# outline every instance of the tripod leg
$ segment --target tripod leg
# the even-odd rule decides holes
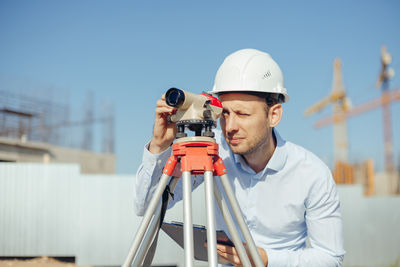
[[[145,236],[145,238],[142,242],[142,244],[139,249],[135,257],[132,265],[136,267],[137,266],[149,266],[153,259],[157,244],[157,240],[153,240],[158,237],[159,230],[161,226],[160,225],[160,221],[164,219],[161,216],[162,210],[162,205],[159,205],[154,215],[150,225]],[[179,179],[178,177],[172,177],[169,183],[170,192],[173,193],[175,189],[177,183]],[[168,200],[166,204],[167,205],[172,195],[168,195]],[[146,259],[147,263],[145,261]],[[165,210],[164,213],[165,215]]]
[[[217,267],[218,261],[217,255],[216,238],[215,214],[214,200],[213,196],[214,184],[214,179],[212,171],[205,171],[204,174],[205,198],[206,202],[207,220],[207,238],[208,260],[208,266]]]
[[[235,217],[240,229],[247,244],[251,257],[253,261],[257,267],[262,267],[263,263],[256,247],[253,239],[244,219],[238,203],[231,186],[227,175],[223,173],[220,177],[221,182]]]
[[[148,207],[143,217],[142,221],[136,234],[133,242],[127,257],[122,267],[130,267],[145,234],[149,224],[158,205],[161,197],[166,186],[169,180],[170,176],[164,173],[161,177],[153,197],[150,202]]]
[[[219,207],[228,228],[230,235],[231,233],[232,240],[238,253],[242,263],[244,267],[251,266],[251,264],[243,244],[238,231],[235,226],[232,216],[226,203],[218,189],[217,185],[218,184],[214,183],[214,193]]]
[[[194,241],[193,234],[192,211],[192,194],[191,175],[191,171],[184,171],[182,174],[183,197],[184,219],[184,239],[185,261],[185,267],[193,267],[194,261]]]
[[[132,264],[132,266],[137,267],[143,266],[143,262],[146,255],[150,246],[150,245],[156,234],[157,228],[159,225],[160,218],[161,212],[161,206],[162,205],[158,206],[156,211],[152,219],[147,231],[141,244],[136,255],[135,254],[134,260]]]

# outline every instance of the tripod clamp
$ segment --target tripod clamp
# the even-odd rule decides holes
[[[212,171],[214,176],[220,176],[227,173],[227,171],[223,162],[218,155],[218,144],[216,144],[213,138],[207,137],[189,137],[185,138],[180,138],[172,147],[173,152],[166,164],[163,170],[164,174],[171,176],[178,161],[181,163],[181,171],[183,172],[188,171],[195,175],[202,174],[206,171]]]

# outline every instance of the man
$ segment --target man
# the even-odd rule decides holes
[[[284,84],[282,72],[274,60],[266,53],[253,49],[242,49],[228,56],[220,67],[216,75],[213,91],[219,98],[223,106],[223,112],[220,121],[222,132],[216,131],[216,139],[220,146],[219,156],[224,160],[233,189],[240,205],[246,222],[260,253],[265,266],[341,266],[344,257],[342,223],[338,195],[329,169],[315,155],[301,147],[282,139],[274,127],[278,125],[282,117],[282,103],[289,100]],[[137,172],[136,193],[136,208],[138,215],[143,213],[161,174],[162,169],[171,152],[170,146],[174,138],[175,126],[167,122],[167,116],[175,112],[174,108],[168,107],[163,98],[157,102],[156,115],[152,139],[145,149],[142,164]],[[241,265],[240,260],[234,248],[218,244],[218,255],[235,265]],[[217,227],[228,231],[220,214],[217,213]],[[309,238],[310,247],[306,248],[306,238]],[[196,182],[195,187],[202,181],[201,176]],[[178,194],[174,201],[182,199]],[[180,193],[178,186],[175,192]]]

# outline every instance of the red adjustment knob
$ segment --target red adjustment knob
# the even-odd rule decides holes
[[[222,159],[218,156],[216,156],[216,159],[214,163],[214,176],[220,176],[224,174],[227,174],[227,171],[224,163]]]
[[[172,176],[172,174],[174,170],[177,163],[177,160],[173,154],[172,156],[170,156],[165,165],[163,170],[163,174],[167,174],[168,176]]]

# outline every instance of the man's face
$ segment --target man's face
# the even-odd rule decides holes
[[[245,156],[251,154],[261,149],[268,148],[271,140],[272,133],[268,117],[268,107],[264,99],[253,95],[238,93],[228,93],[220,96],[219,99],[221,100],[223,107],[223,112],[221,118],[221,127],[226,140],[233,152]]]

